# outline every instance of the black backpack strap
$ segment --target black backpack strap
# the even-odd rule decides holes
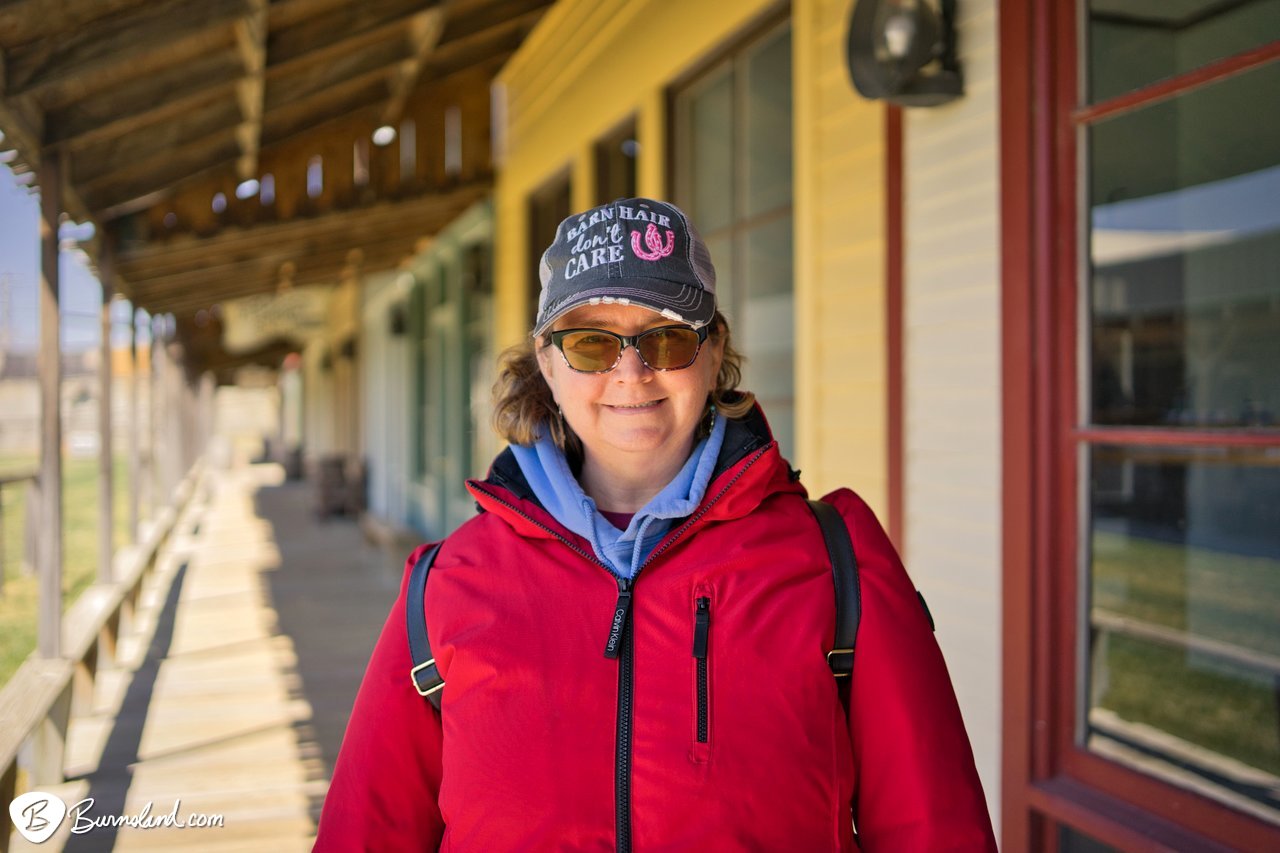
[[[427,576],[442,543],[437,543],[422,554],[412,568],[406,597],[406,623],[410,650],[413,666],[410,673],[415,689],[439,710],[441,706],[441,695],[444,683],[432,655],[427,630],[424,600]]]
[[[853,656],[861,609],[860,590],[857,561],[848,529],[838,510],[830,504],[816,500],[809,500],[808,505],[818,520],[831,562],[836,600],[836,627],[834,647],[826,656],[834,675],[838,678],[852,676]]]

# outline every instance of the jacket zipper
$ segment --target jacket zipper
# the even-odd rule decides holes
[[[696,667],[696,739],[698,743],[704,744],[708,742],[709,715],[708,710],[708,647],[710,620],[710,597],[700,596],[696,600],[693,651]]]
[[[618,853],[629,853],[631,846],[631,767],[633,714],[634,661],[632,632],[626,630],[632,596],[632,588],[641,570],[664,552],[704,515],[767,451],[772,444],[768,444],[757,451],[719,492],[672,534],[639,566],[631,579],[622,578],[593,554],[589,554],[563,535],[526,514],[512,504],[475,484],[476,488],[497,502],[546,532],[589,561],[604,568],[617,581],[619,593],[615,606],[605,650],[606,658],[619,658],[619,673],[615,776],[616,838]]]
[[[615,782],[616,848],[621,853],[631,850],[631,762],[632,748],[634,663],[633,632],[625,630],[625,617],[624,613],[619,668],[615,766],[616,773]],[[619,579],[620,598],[626,581]]]

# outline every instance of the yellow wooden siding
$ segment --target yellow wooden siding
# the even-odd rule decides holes
[[[858,99],[848,79],[843,56],[848,0],[797,0],[792,4],[794,113],[797,463],[814,493],[849,484],[863,494],[883,516],[886,494],[886,411],[884,263],[884,107]],[[637,121],[639,193],[660,196],[669,194],[667,90],[671,84],[752,25],[783,8],[767,0],[730,3],[694,0],[676,5],[655,0],[561,1],[549,12],[499,77],[504,146],[496,193],[497,341],[510,344],[527,332],[524,292],[530,277],[526,198],[549,178],[567,167],[574,178],[573,195],[576,209],[593,202],[592,142],[632,114]]]
[[[990,806],[998,825],[1000,746],[1001,577],[1001,505],[1000,264],[996,18],[995,0],[977,0],[960,6],[959,42],[966,80],[966,96],[944,108],[907,110],[904,125],[905,286],[904,291],[905,510],[906,550],[914,580],[930,600]]]
[[[570,169],[575,210],[594,203],[593,141],[634,114],[640,151],[637,166],[638,192],[659,197],[668,195],[666,89],[673,81],[751,22],[779,7],[775,0],[743,0],[730,4],[708,0],[691,0],[677,4],[655,0],[562,0],[547,13],[500,74],[495,89],[503,99],[503,148],[496,189],[496,338],[501,346],[516,342],[528,331],[524,294],[530,278],[527,209],[528,195],[562,169]]]
[[[811,492],[819,494],[845,484],[857,490],[887,523],[885,249],[884,107],[858,98],[849,80],[844,61],[844,36],[850,4],[844,0],[798,0],[793,6],[793,48],[795,79],[795,198],[797,351],[797,463]]]

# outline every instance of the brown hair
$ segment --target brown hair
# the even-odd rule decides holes
[[[581,458],[582,448],[579,440],[561,418],[550,388],[542,376],[537,359],[537,346],[550,346],[550,336],[544,336],[540,341],[530,338],[505,350],[498,358],[498,377],[493,389],[494,405],[491,423],[498,434],[511,444],[532,445],[541,426],[546,426],[555,442],[571,460]],[[739,391],[737,387],[741,380],[744,357],[733,347],[729,327],[723,315],[717,311],[710,327],[710,338],[723,342],[723,358],[709,402],[728,418],[744,417],[756,403],[754,393]],[[699,425],[698,439],[704,437],[710,430],[705,418]]]

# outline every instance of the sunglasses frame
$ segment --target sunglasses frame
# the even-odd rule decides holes
[[[547,333],[550,341],[561,353],[567,367],[575,372],[589,374],[601,374],[610,372],[618,366],[628,346],[635,349],[638,357],[645,367],[656,372],[666,372],[687,369],[696,361],[702,345],[708,339],[710,326],[695,327],[685,324],[671,324],[646,330],[636,335],[628,336],[602,329],[585,327],[558,330]],[[698,337],[698,343],[689,362],[678,367],[659,368],[651,366],[643,356],[638,345],[640,338],[650,334],[671,329],[680,329],[694,332]],[[563,349],[563,341],[566,336],[576,332],[590,332],[606,335],[620,341],[620,347],[617,357],[612,365],[600,370],[585,370],[573,367]]]

